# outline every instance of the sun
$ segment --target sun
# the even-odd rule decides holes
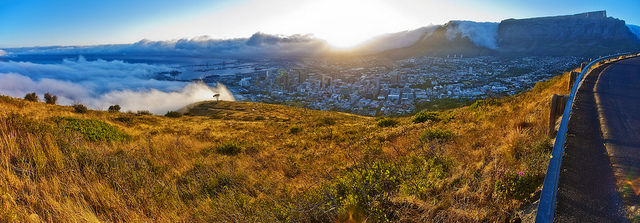
[[[278,24],[278,27],[273,26],[266,29],[278,33],[289,33],[293,34],[298,33],[311,33],[316,37],[324,40],[331,46],[338,49],[350,49],[377,35],[411,29],[415,27],[416,22],[409,19],[399,10],[387,1],[383,0],[311,0],[303,6],[290,11],[282,15],[277,19],[270,22],[272,24]]]

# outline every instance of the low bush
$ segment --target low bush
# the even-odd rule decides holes
[[[164,115],[167,117],[175,118],[179,118],[182,117],[182,113],[174,111],[169,111]]]
[[[135,113],[138,115],[152,115],[152,113],[150,111],[146,110],[139,110]]]
[[[445,141],[450,139],[454,136],[453,132],[452,132],[448,130],[443,130],[436,128],[431,128],[433,129],[428,129],[424,131],[421,135],[421,139],[426,140],[441,140]]]
[[[417,123],[422,123],[428,120],[437,121],[439,121],[440,120],[439,115],[439,113],[435,112],[417,112],[419,113],[415,114],[412,120],[412,122]]]
[[[322,118],[321,118],[314,120],[315,126],[327,126],[334,125],[336,123],[335,119],[326,117]]]
[[[303,131],[303,128],[299,126],[295,126],[290,128],[290,132],[291,134],[295,134],[299,133]]]
[[[228,155],[236,155],[243,152],[245,148],[245,146],[243,142],[237,141],[233,140],[235,141],[228,141],[223,143],[218,146],[216,151],[221,154]]]
[[[38,102],[39,100],[39,99],[35,92],[31,93],[27,93],[25,97],[24,98],[25,100],[34,102]]]
[[[489,106],[493,106],[500,105],[500,101],[497,99],[486,99],[484,100],[479,100],[475,101],[472,105],[469,106],[469,109],[477,109],[483,107]]]
[[[118,104],[114,105],[109,106],[108,111],[111,112],[118,112],[122,109],[121,108]]]
[[[56,104],[58,99],[59,98],[55,95],[51,95],[51,94],[47,92],[44,96],[45,102],[45,103],[50,104]]]
[[[71,117],[54,117],[53,120],[60,125],[64,126],[65,129],[76,131],[82,134],[87,140],[92,141],[120,142],[131,140],[131,136],[121,131],[117,128],[103,121],[98,120],[94,119],[83,119]]]
[[[82,104],[78,103],[75,104],[71,106],[75,109],[76,114],[77,113],[87,113],[88,111],[87,107]]]
[[[382,127],[392,127],[396,126],[399,122],[396,119],[387,117],[381,117],[377,119],[377,126]]]
[[[538,187],[539,183],[536,177],[530,174],[521,171],[517,173],[505,170],[503,170],[498,173],[498,179],[495,183],[494,188],[494,192],[499,196],[509,198],[514,198],[520,200],[522,200],[530,197],[533,192],[535,192],[536,188]]]

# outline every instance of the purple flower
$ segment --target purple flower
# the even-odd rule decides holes
[[[520,176],[523,176],[524,174],[521,170],[519,173]]]

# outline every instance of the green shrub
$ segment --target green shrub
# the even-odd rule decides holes
[[[382,117],[377,119],[377,126],[382,127],[393,127],[397,125],[398,123],[398,121],[396,119],[387,117]]]
[[[439,113],[435,112],[417,112],[419,113],[415,114],[412,120],[415,123],[421,123],[427,121],[427,120],[438,121],[440,120],[439,115]]]
[[[539,185],[538,181],[536,177],[530,174],[522,172],[514,172],[503,170],[498,173],[498,179],[494,185],[494,192],[500,196],[510,198],[514,198],[520,200],[524,199],[529,198]]]
[[[334,125],[336,123],[335,119],[326,117],[322,118],[321,118],[314,120],[315,126],[327,126]]]
[[[121,108],[118,104],[114,105],[109,106],[108,111],[111,112],[118,112],[122,109]]]
[[[452,132],[448,130],[443,130],[435,128],[431,128],[433,129],[428,129],[424,131],[421,135],[421,139],[426,140],[441,140],[445,141],[450,139],[454,136],[453,132]]]
[[[290,128],[290,132],[291,134],[295,134],[299,133],[303,131],[303,128],[299,126],[295,126]]]
[[[169,111],[164,115],[167,117],[175,118],[179,118],[183,116],[182,115],[180,112],[173,111]]]
[[[65,129],[76,131],[82,134],[87,140],[92,141],[120,142],[131,140],[131,136],[121,131],[117,128],[103,121],[98,120],[94,119],[83,119],[71,117],[54,117],[53,120],[60,125],[64,126]]]
[[[39,100],[39,99],[35,92],[31,93],[27,93],[25,97],[24,98],[25,100],[34,102],[38,102]]]
[[[138,115],[152,115],[152,113],[150,111],[146,110],[139,110],[135,113]]]
[[[74,108],[76,113],[87,113],[88,110],[87,107],[82,104],[78,103],[75,104],[71,106]]]
[[[44,96],[45,102],[45,103],[50,104],[56,104],[58,99],[59,98],[55,95],[51,95],[51,94],[47,92]]]
[[[497,99],[486,99],[484,100],[479,100],[475,101],[472,105],[469,106],[470,109],[477,109],[483,107],[489,106],[493,106],[500,105],[500,101]]]
[[[236,140],[232,141],[229,141],[225,142],[218,146],[217,150],[216,151],[221,154],[228,155],[236,155],[243,152],[245,148],[244,149],[245,146],[243,142],[235,141]]]

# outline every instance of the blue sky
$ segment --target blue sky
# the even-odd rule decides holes
[[[271,34],[310,34],[334,44],[348,46],[378,34],[414,29],[431,24],[442,24],[450,20],[465,20],[497,22],[510,18],[524,18],[581,13],[589,11],[607,10],[608,15],[625,21],[629,24],[640,25],[640,0],[611,0],[607,1],[575,0],[562,1],[558,0],[450,0],[446,1],[424,0],[224,0],[192,0],[186,1],[164,0],[145,1],[141,0],[111,0],[107,1],[67,0],[47,1],[25,0],[0,0],[0,48],[34,46],[115,44],[132,43],[143,39],[162,40],[189,38],[206,35],[216,38],[232,38],[247,37],[258,31]]]

